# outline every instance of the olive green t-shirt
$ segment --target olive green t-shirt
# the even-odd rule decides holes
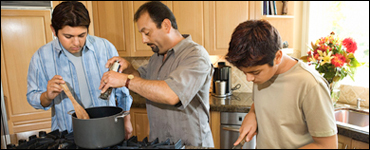
[[[334,114],[334,107],[330,97],[328,85],[325,79],[315,70],[308,67],[308,65],[299,60],[291,69],[284,73],[274,76],[268,81],[261,85],[254,84],[253,91],[253,97],[257,121],[258,126],[257,143],[257,148],[268,149],[295,149],[313,142],[312,136],[315,137],[326,137],[335,135],[337,133],[337,129]]]

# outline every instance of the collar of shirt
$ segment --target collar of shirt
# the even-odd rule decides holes
[[[54,41],[53,39],[53,49],[57,52],[58,56],[59,57],[63,50],[63,49],[66,50],[61,44],[58,38],[57,37]],[[85,49],[86,51],[89,50],[93,50],[93,46],[90,40],[90,38],[91,38],[89,34],[88,34],[86,38],[86,41],[84,47],[82,48],[83,52]]]
[[[188,46],[188,43],[192,41],[191,35],[187,34],[184,34],[182,35],[185,39],[182,40],[178,43],[172,48],[173,50],[173,52],[174,54],[179,53],[183,50]]]
[[[173,47],[172,49],[168,50],[167,55],[167,57],[173,53],[175,55],[176,53],[180,53],[181,51],[185,49],[185,48],[188,44],[188,43],[192,41],[191,35],[187,34],[184,34],[182,35],[185,39],[182,40]]]

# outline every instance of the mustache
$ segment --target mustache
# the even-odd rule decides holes
[[[154,45],[155,47],[155,44],[151,43],[147,43],[147,46],[151,46]]]

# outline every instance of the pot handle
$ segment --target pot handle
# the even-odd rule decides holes
[[[129,112],[125,112],[120,116],[115,117],[115,121],[116,123],[118,118],[123,118],[131,113]]]
[[[74,114],[70,112],[74,111],[73,112],[76,110],[71,110],[67,112],[67,114],[72,115]]]

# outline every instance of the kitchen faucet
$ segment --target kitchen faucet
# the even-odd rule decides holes
[[[362,101],[366,101],[360,98],[358,98],[357,101],[357,105],[356,109],[360,109],[360,102]]]

